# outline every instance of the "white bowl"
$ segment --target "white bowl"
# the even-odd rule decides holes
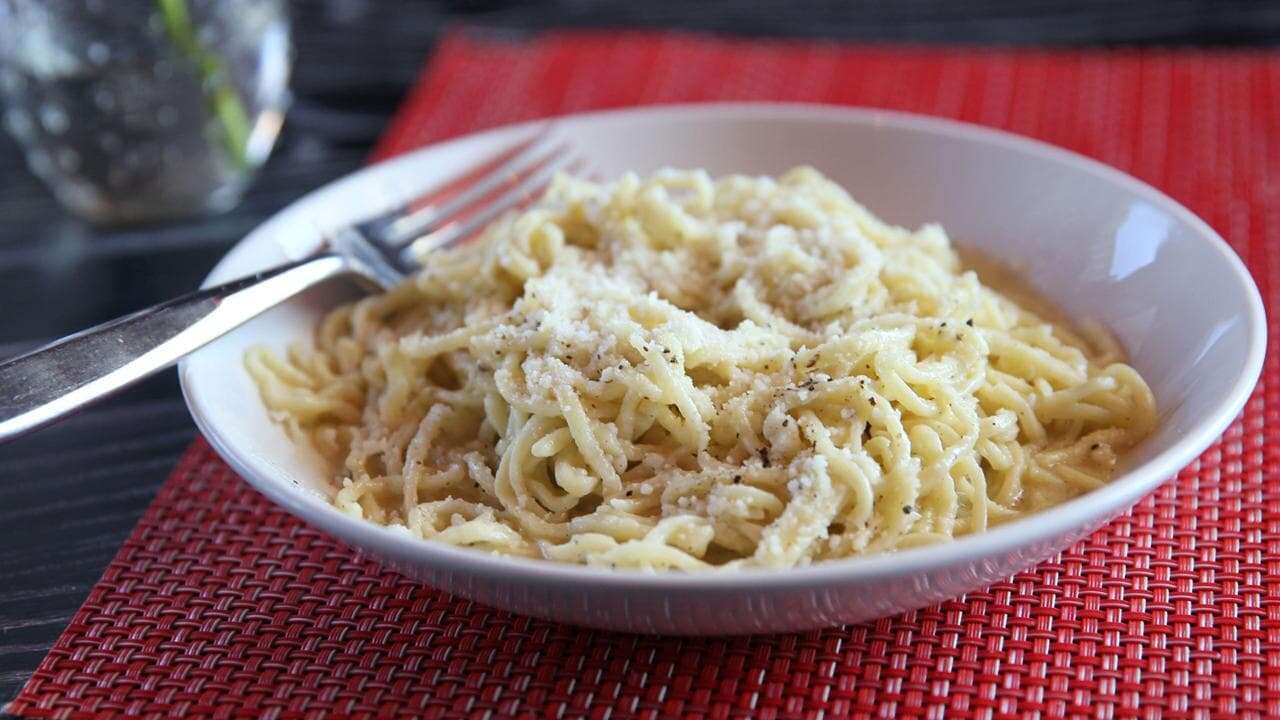
[[[249,346],[308,340],[322,313],[352,288],[341,283],[319,289],[266,314],[183,362],[179,373],[192,415],[214,448],[255,488],[302,519],[431,586],[518,613],[613,630],[681,634],[732,634],[798,630],[860,621],[924,606],[998,581],[1053,555],[1131,506],[1202,452],[1240,411],[1257,381],[1265,348],[1265,322],[1259,294],[1242,262],[1210,227],[1165,195],[1114,169],[1061,149],[1012,135],[948,121],[881,111],[795,105],[711,104],[638,109],[565,117],[559,127],[607,178],[627,170],[649,171],[665,165],[706,168],[714,174],[733,172],[777,174],[797,164],[813,164],[886,220],[913,227],[928,221],[940,221],[956,241],[1003,259],[1073,317],[1100,319],[1118,335],[1158,400],[1161,420],[1155,434],[1133,451],[1113,483],[1046,512],[943,545],[782,571],[746,571],[700,575],[627,573],[500,557],[427,542],[338,513],[324,500],[326,472],[312,451],[292,444],[266,414],[241,359]],[[397,187],[442,179],[529,134],[531,126],[522,124],[452,140],[367,168],[308,195],[254,231],[219,263],[206,282],[225,281],[302,255],[314,248],[323,229],[374,213],[397,200]]]

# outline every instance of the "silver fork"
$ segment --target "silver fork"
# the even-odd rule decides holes
[[[549,183],[556,172],[577,167],[565,144],[554,144],[547,128],[505,153],[459,175],[471,181],[457,188],[457,194],[436,205],[426,201],[441,188],[436,186],[388,212],[330,233],[315,254],[229,283],[201,290],[79,332],[0,364],[0,442],[41,427],[167,367],[266,310],[327,279],[351,274],[385,290],[395,285],[418,268],[421,254],[462,242],[505,211],[512,209]]]

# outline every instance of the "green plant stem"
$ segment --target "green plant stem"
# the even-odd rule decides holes
[[[201,45],[193,28],[185,0],[155,0],[163,19],[168,36],[181,53],[193,64],[211,109],[222,129],[228,157],[238,166],[247,165],[247,145],[249,133],[248,115],[240,98],[232,86],[225,62],[220,56]]]

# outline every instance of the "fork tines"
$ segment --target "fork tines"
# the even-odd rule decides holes
[[[493,158],[487,163],[440,187],[435,188],[389,213],[356,225],[356,231],[388,253],[395,252],[401,261],[414,262],[422,253],[455,244],[469,237],[503,213],[534,198],[558,172],[571,170],[582,165],[573,156],[567,143],[553,139],[552,127],[549,123],[527,140]]]

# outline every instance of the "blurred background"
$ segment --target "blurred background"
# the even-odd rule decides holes
[[[188,173],[184,180],[206,184],[189,191],[208,205],[140,209],[95,216],[92,187],[61,185],[62,203],[51,190],[67,172],[94,181],[92,155],[62,156],[56,147],[31,159],[41,127],[72,136],[86,120],[73,104],[94,94],[64,87],[72,112],[27,108],[0,139],[0,358],[22,353],[63,335],[192,290],[222,254],[251,229],[302,194],[360,167],[443,32],[453,29],[511,38],[562,28],[670,28],[727,35],[817,38],[851,42],[1007,46],[1101,47],[1180,46],[1231,48],[1274,46],[1280,39],[1280,2],[1261,0],[859,0],[816,2],[797,0],[477,0],[294,0],[246,21],[255,0],[124,0],[97,8],[116,18],[116,34],[137,31],[130,17],[164,10],[151,39],[192,57],[208,74],[189,107],[211,130],[185,146],[172,132],[183,127],[182,102],[150,118],[177,161],[191,162],[209,152],[207,174]],[[0,642],[0,702],[12,696],[76,609],[195,433],[171,371],[60,425],[0,448]],[[291,70],[285,91],[283,77],[234,77],[241,52],[275,52]],[[11,25],[0,28],[0,50],[34,52],[27,44],[44,39],[12,19],[23,0],[0,0]],[[185,14],[228,13],[222,36],[196,37]],[[138,178],[107,178],[101,182],[121,189],[113,209],[150,194]],[[211,76],[252,84],[258,94],[242,105],[226,99]],[[77,26],[65,31],[89,34],[73,41],[104,67],[117,60],[94,48],[96,27]],[[7,81],[11,108],[23,101],[13,79]],[[95,148],[115,146],[93,127]],[[103,104],[134,98],[125,87]],[[206,40],[222,50],[210,56]],[[23,132],[24,117],[37,133]],[[56,42],[60,25],[49,26]]]

